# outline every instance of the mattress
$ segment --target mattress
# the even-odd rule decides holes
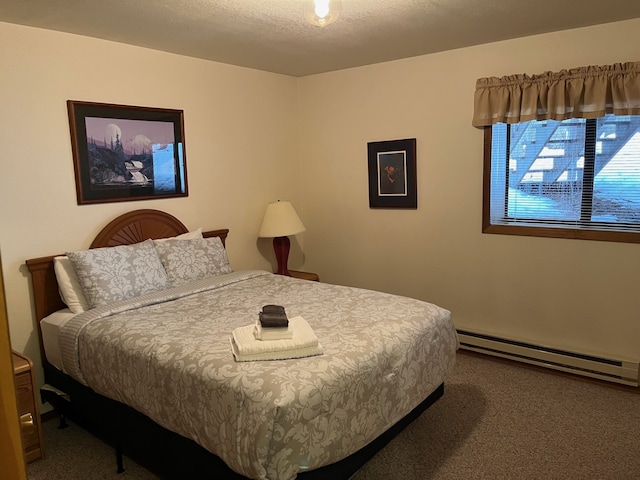
[[[296,279],[259,271],[246,271],[227,274],[97,308],[59,321],[60,365],[65,372],[97,392],[135,408],[164,427],[193,440],[225,461],[232,470],[253,479],[293,480],[300,471],[317,468],[341,460],[368,444],[407,414],[439,386],[454,366],[458,342],[450,312],[433,304],[390,294]],[[264,304],[283,304],[290,316],[302,316],[311,327],[322,345],[323,354],[305,358],[267,361],[235,362],[230,345],[233,329],[254,323]],[[54,331],[55,321],[45,323],[47,331]]]
[[[62,371],[62,356],[59,343],[60,328],[67,322],[76,315],[67,308],[53,313],[41,320],[40,325],[46,359],[52,365]]]

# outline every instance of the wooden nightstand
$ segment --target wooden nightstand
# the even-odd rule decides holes
[[[39,407],[39,403],[36,399],[36,395],[37,389],[35,383],[35,378],[32,361],[27,357],[14,351],[12,356],[14,369],[17,397],[17,404],[24,450],[25,452],[25,459],[27,463],[40,458],[44,457],[41,424]]]
[[[315,273],[305,272],[301,271],[289,270],[289,272],[292,277],[307,280],[319,282],[319,276]]]

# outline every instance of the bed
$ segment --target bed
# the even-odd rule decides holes
[[[260,270],[233,271],[224,248],[228,230],[190,232],[180,220],[162,211],[146,209],[130,212],[111,221],[95,238],[88,250],[66,253],[91,305],[70,311],[73,300],[61,298],[62,281],[59,255],[28,260],[46,385],[42,389],[43,400],[115,446],[118,470],[123,470],[122,453],[131,456],[164,478],[293,479],[348,478],[386,443],[444,393],[444,381],[453,368],[458,342],[450,312],[435,305],[396,295],[287,277]],[[290,318],[303,318],[317,338],[317,351],[295,358],[237,361],[232,352],[234,332],[255,322],[261,307],[268,304],[284,305]],[[119,283],[117,292],[100,285],[98,263],[112,261],[114,252],[124,253],[127,269],[142,259],[144,270],[136,270],[135,278]],[[186,248],[198,250],[203,244],[209,254],[194,273],[185,269]]]

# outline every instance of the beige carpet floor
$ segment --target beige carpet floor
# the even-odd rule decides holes
[[[351,480],[411,480],[415,479],[452,480],[516,479],[521,480],[640,480],[640,394],[636,391],[621,389],[495,360],[475,354],[460,353],[455,371],[446,383],[444,396],[410,425],[353,476]],[[115,456],[112,449],[74,424],[63,430],[57,429],[57,420],[50,420],[43,424],[46,458],[28,465],[29,480],[153,479],[158,478],[125,457],[125,473],[115,473]]]

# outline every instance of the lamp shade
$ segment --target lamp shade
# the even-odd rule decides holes
[[[259,237],[270,238],[295,235],[306,230],[291,203],[287,201],[277,201],[268,204],[263,221],[262,225],[259,232]]]

